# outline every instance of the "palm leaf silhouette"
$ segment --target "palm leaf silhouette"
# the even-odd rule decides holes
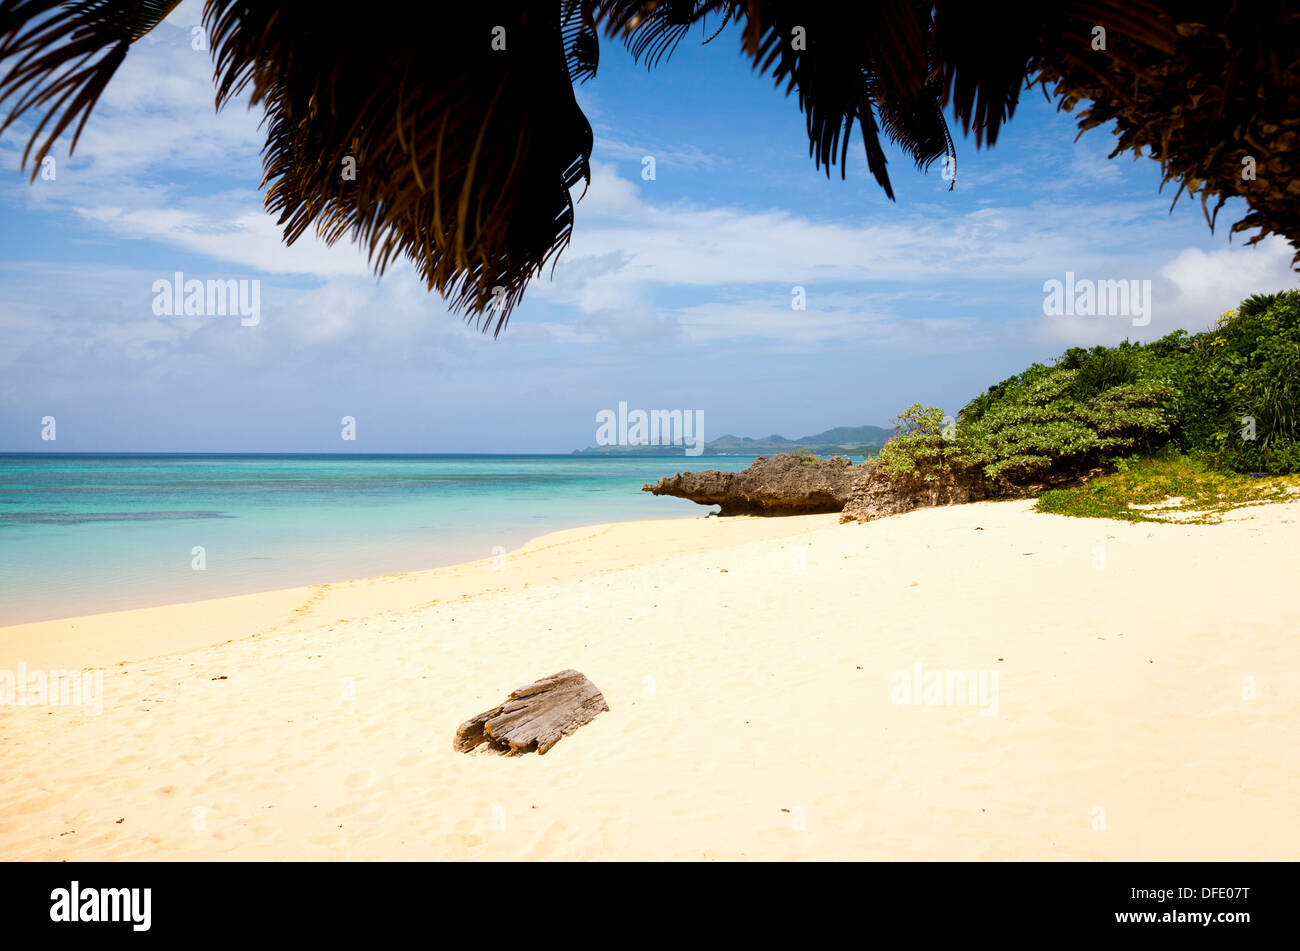
[[[35,154],[32,180],[56,139],[76,120],[77,124],[69,149],[70,155],[92,110],[133,42],[148,33],[178,5],[181,0],[135,0],[131,2],[103,0],[63,3],[53,0],[14,0],[0,8],[0,60],[17,59],[0,81],[0,103],[11,97],[18,98],[0,128],[0,135],[33,107],[47,110],[31,137],[22,157],[24,167],[45,126],[54,120],[52,130]]]
[[[815,167],[845,175],[850,139],[858,129],[869,173],[892,200],[883,135],[922,169],[955,151],[945,109],[980,146],[994,144],[1031,78],[1066,107],[1090,99],[1082,127],[1117,120],[1121,148],[1150,149],[1170,177],[1203,198],[1245,195],[1252,212],[1236,225],[1300,239],[1291,142],[1300,139],[1300,118],[1293,106],[1300,68],[1276,51],[1300,46],[1300,21],[1287,0],[1260,0],[1259,6],[1215,4],[1212,0],[1010,0],[996,10],[958,0],[876,0],[836,5],[778,0],[504,0],[489,5],[443,4],[401,8],[398,18],[333,16],[309,1],[205,0],[204,23],[211,39],[218,107],[245,91],[265,112],[265,201],[290,244],[311,227],[330,244],[345,236],[363,246],[377,274],[399,258],[409,259],[425,282],[481,328],[499,334],[530,280],[558,257],[572,236],[575,186],[589,181],[592,131],[572,92],[598,70],[600,33],[623,42],[638,61],[653,68],[697,27],[708,43],[729,23],[738,23],[741,52],[757,70],[798,99]],[[0,10],[0,103],[10,103],[1,133],[32,109],[45,111],[23,155],[39,164],[57,138],[75,122],[72,145],[131,44],[165,17],[175,2],[10,0]],[[1236,177],[1237,153],[1247,146],[1263,154],[1272,178],[1249,189]],[[1114,40],[1100,56],[1089,45],[1090,33],[1102,23]],[[355,178],[341,174],[344,162],[355,164]]]
[[[414,35],[445,38],[436,48],[358,41],[354,20],[312,16],[316,3],[303,0],[255,9],[225,0],[209,0],[205,16],[213,41],[219,104],[246,89],[267,112],[267,143],[263,154],[267,205],[292,243],[311,225],[329,244],[346,235],[366,247],[373,270],[381,274],[396,257],[409,257],[425,281],[483,327],[499,334],[528,281],[567,245],[573,222],[572,188],[590,178],[591,129],[573,97],[573,73],[591,69],[589,27],[572,8],[568,18],[560,5],[502,4],[487,8],[438,5],[408,13],[402,27]],[[339,164],[350,155],[358,167],[355,181],[342,178]]]

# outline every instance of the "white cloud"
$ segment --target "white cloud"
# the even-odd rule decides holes
[[[656,168],[660,165],[691,170],[712,170],[730,164],[728,159],[704,151],[690,143],[679,145],[654,144],[647,142],[633,143],[620,139],[597,134],[593,147],[593,160],[608,158],[631,160],[640,165],[646,156],[654,158]]]
[[[979,208],[963,215],[895,214],[859,224],[815,220],[785,211],[654,203],[644,197],[653,188],[643,188],[635,198],[624,181],[601,167],[587,200],[580,204],[573,240],[557,272],[557,281],[577,281],[587,287],[589,309],[603,309],[620,300],[616,287],[644,284],[722,286],[740,283],[905,282],[928,288],[937,281],[978,280],[1040,281],[1068,266],[1079,268],[1100,265],[1121,255],[1096,245],[1096,234],[1145,222],[1156,213],[1160,202],[1071,203]],[[589,258],[607,259],[621,254],[621,266],[604,268],[597,274],[584,273],[577,263]],[[582,294],[572,287],[562,295],[582,301]],[[592,201],[598,214],[588,215],[587,201]],[[607,189],[618,197],[606,201]]]
[[[152,195],[137,193],[141,201],[133,206],[94,203],[92,195],[83,196],[84,204],[73,205],[74,212],[124,237],[151,239],[264,273],[313,276],[323,278],[345,275],[363,276],[371,273],[362,249],[344,240],[331,247],[308,230],[292,245],[286,245],[274,219],[260,209],[256,196],[247,192],[177,199],[169,206],[160,206],[165,194],[156,189]]]
[[[1174,314],[1186,314],[1189,320],[1199,322],[1199,327],[1182,323],[1190,329],[1205,329],[1222,313],[1235,308],[1241,300],[1253,293],[1292,289],[1300,285],[1300,276],[1293,271],[1291,261],[1296,250],[1280,237],[1272,236],[1251,247],[1238,246],[1205,251],[1191,247],[1179,253],[1159,273],[1171,285],[1172,297],[1168,306]]]
[[[1273,236],[1252,246],[1239,245],[1207,251],[1192,247],[1165,256],[1158,269],[1139,272],[1117,268],[1108,272],[1082,274],[1078,277],[1106,279],[1130,279],[1151,273],[1151,320],[1149,326],[1137,327],[1129,318],[1032,315],[1021,324],[1028,335],[1070,346],[1116,343],[1124,339],[1151,341],[1180,328],[1196,333],[1210,328],[1221,314],[1234,308],[1246,297],[1254,293],[1293,289],[1300,285],[1300,276],[1291,270],[1292,247],[1283,239]]]

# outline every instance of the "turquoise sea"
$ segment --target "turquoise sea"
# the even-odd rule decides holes
[[[753,460],[749,456],[637,457],[502,455],[376,455],[0,454],[0,625],[373,576],[486,558],[550,531],[611,521],[700,516],[712,510],[687,501],[641,493],[640,485],[681,470],[742,469]],[[196,548],[201,548],[205,570],[195,570]]]

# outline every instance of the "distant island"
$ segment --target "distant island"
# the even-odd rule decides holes
[[[705,442],[704,455],[759,455],[767,453],[793,452],[803,448],[819,455],[844,455],[857,456],[870,455],[878,451],[893,434],[893,428],[865,425],[856,427],[840,426],[812,435],[793,440],[780,435],[754,438],[726,435]],[[587,455],[665,455],[680,451],[680,447],[669,445],[607,445],[574,450],[574,454]]]

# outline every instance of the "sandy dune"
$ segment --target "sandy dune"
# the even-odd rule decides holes
[[[0,706],[0,857],[11,859],[742,858],[893,859],[1298,859],[1295,803],[1300,797],[1300,616],[1296,598],[1300,503],[1247,510],[1222,526],[1138,525],[1037,515],[1022,501],[926,510],[865,525],[838,525],[835,516],[650,522],[574,530],[540,538],[505,560],[330,586],[0,629],[0,669],[96,666],[103,670],[103,713],[67,706]],[[569,666],[583,671],[603,690],[611,709],[542,757],[453,753],[450,740],[459,721],[502,700],[512,688]],[[984,693],[927,693],[935,676],[961,682],[965,671]]]

